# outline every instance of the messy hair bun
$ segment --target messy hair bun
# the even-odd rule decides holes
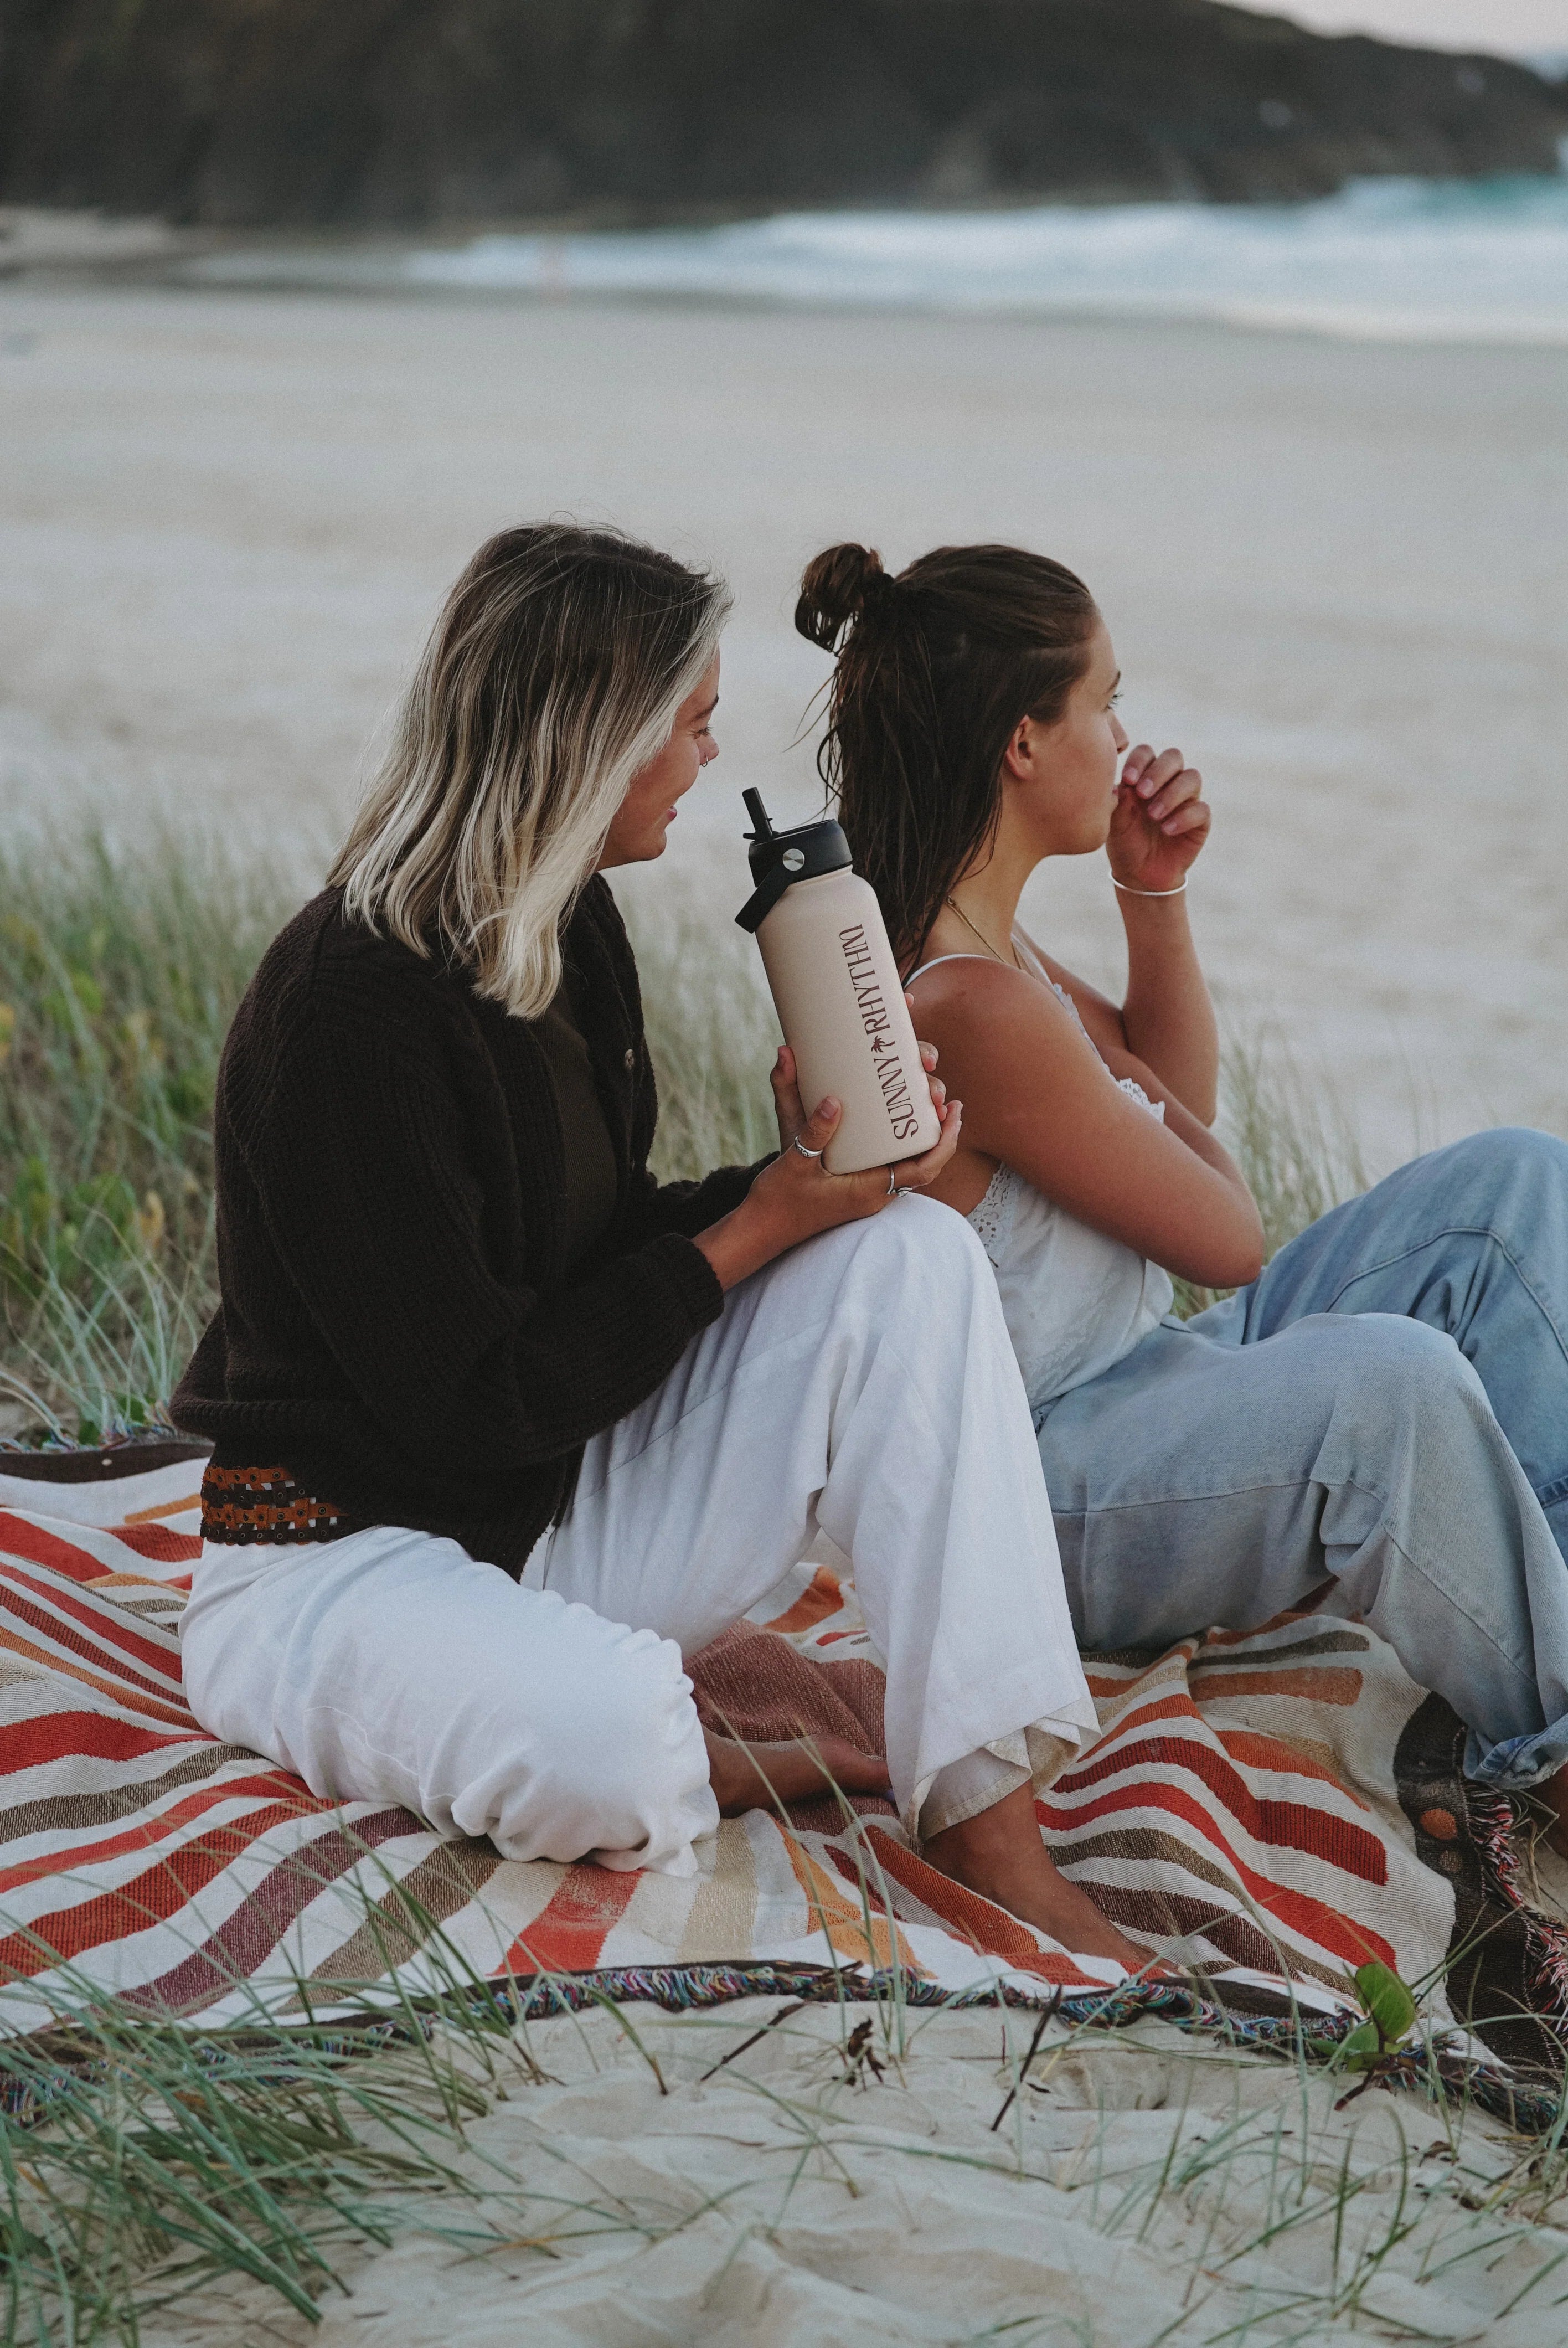
[[[825,550],[806,566],[794,614],[794,626],[802,635],[827,651],[834,651],[849,623],[886,599],[896,584],[885,571],[878,551],[853,542],[844,542]]]
[[[1062,564],[1029,551],[999,544],[938,547],[891,579],[875,551],[845,542],[821,552],[805,570],[794,622],[801,633],[836,656],[818,764],[860,871],[876,891],[903,969],[915,966],[948,893],[994,838],[1001,807],[1003,754],[1023,716],[1054,726],[1088,664],[1098,613],[1087,586]]]

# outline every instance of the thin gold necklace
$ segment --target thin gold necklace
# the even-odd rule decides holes
[[[1009,966],[1007,960],[996,949],[954,899],[949,896],[945,901],[985,947],[989,954],[1005,967]],[[1010,966],[1021,972],[1021,966],[1009,939],[1012,958]]]

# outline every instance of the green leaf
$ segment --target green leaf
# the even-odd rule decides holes
[[[1358,2025],[1335,2051],[1340,2067],[1359,2070],[1369,2068],[1382,2056],[1386,2043],[1381,2037],[1376,2022],[1368,2019]]]
[[[1415,2025],[1418,2009],[1412,1993],[1397,1973],[1389,1967],[1374,1961],[1358,1969],[1354,1976],[1356,1987],[1370,2022],[1385,2045],[1396,2045],[1405,2038]]]

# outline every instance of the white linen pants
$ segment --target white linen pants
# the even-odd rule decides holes
[[[869,1630],[886,1659],[889,1779],[907,1827],[929,1833],[985,1807],[1030,1776],[1043,1784],[1098,1732],[1075,1644],[1031,1420],[987,1258],[963,1219],[912,1196],[871,1219],[818,1237],[740,1285],[647,1402],[589,1443],[569,1513],[532,1551],[520,1585],[448,1539],[385,1526],[317,1546],[206,1546],[180,1632],[188,1697],[203,1725],[299,1773],[319,1795],[406,1804],[444,1835],[488,1835],[505,1856],[694,1872],[693,1842],[717,1827],[705,1747],[682,1663],[772,1591],[823,1531],[848,1556]]]

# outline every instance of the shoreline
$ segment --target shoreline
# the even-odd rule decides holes
[[[586,205],[558,214],[444,220],[423,226],[189,227],[155,217],[0,205],[0,287],[44,292],[90,288],[364,298],[439,306],[681,308],[696,314],[856,318],[929,317],[951,324],[1207,328],[1214,331],[1445,347],[1568,347],[1568,168],[1549,176],[1425,180],[1397,174],[1348,180],[1335,195],[1242,200],[1042,198],[852,205]],[[1471,201],[1483,212],[1457,225],[1458,245],[1471,275],[1450,278],[1451,220],[1423,209]],[[1298,240],[1257,245],[1256,230],[1327,223],[1327,253]],[[1550,207],[1516,222],[1483,216],[1492,201]],[[968,256],[952,246],[975,229],[999,232]],[[1522,277],[1510,238],[1538,238]],[[1255,238],[1245,252],[1225,249],[1225,230]],[[1136,223],[1146,250],[1129,253],[1121,233]],[[1170,223],[1181,222],[1192,250],[1169,242]]]
[[[1568,1129],[1568,952],[1555,878],[1568,859],[1568,807],[1557,779],[1568,634],[1568,357],[1561,349],[1366,344],[1192,324],[976,318],[592,300],[427,300],[11,280],[0,283],[0,815],[31,826],[102,819],[128,839],[161,820],[214,832],[304,875],[346,814],[364,760],[447,583],[490,528],[530,511],[610,519],[727,571],[739,597],[727,644],[721,761],[675,828],[667,870],[724,927],[745,893],[739,790],[752,782],[792,821],[816,807],[810,741],[795,742],[827,663],[792,633],[794,581],[818,546],[856,536],[897,563],[940,541],[1004,537],[1047,548],[1089,579],[1118,639],[1132,737],[1177,742],[1204,772],[1217,827],[1193,883],[1196,933],[1226,1017],[1245,1034],[1272,1029],[1307,1072],[1330,1070],[1379,1173],[1425,1145],[1499,1119]],[[1025,916],[1044,943],[1096,983],[1117,983],[1120,929],[1097,859],[1033,884]]]

